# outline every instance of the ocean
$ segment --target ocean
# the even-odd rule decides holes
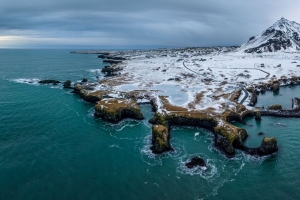
[[[261,158],[255,158],[238,151],[236,157],[228,159],[212,145],[213,135],[206,130],[192,127],[174,127],[171,132],[171,144],[175,151],[160,155],[153,155],[149,149],[151,140],[151,125],[147,122],[153,115],[150,105],[140,105],[146,120],[139,121],[125,120],[117,124],[110,124],[94,117],[93,104],[85,102],[69,90],[63,89],[61,85],[56,86],[36,84],[38,79],[49,79],[79,81],[84,77],[94,81],[103,78],[100,71],[104,66],[101,59],[92,54],[70,54],[68,50],[9,50],[1,49],[0,55],[0,199],[41,199],[45,200],[62,199],[139,199],[237,199],[300,199],[300,180],[297,175],[300,170],[300,139],[299,135],[300,119],[267,117],[263,117],[260,123],[251,118],[247,118],[247,125],[236,123],[234,124],[247,129],[249,136],[245,143],[251,147],[258,147],[264,136],[272,136],[277,138],[279,149],[277,154]],[[299,96],[299,85],[291,88],[281,88],[274,98],[286,106],[291,105],[291,98]],[[205,159],[208,169],[187,169],[184,164],[194,156],[199,156]],[[268,92],[264,96],[260,96],[257,104],[266,105],[274,102],[269,98],[275,94]],[[257,132],[264,132],[263,136],[259,136]]]

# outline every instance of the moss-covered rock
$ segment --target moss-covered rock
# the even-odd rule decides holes
[[[281,110],[282,108],[283,107],[279,104],[274,104],[276,105],[272,105],[267,108],[270,110]]]
[[[277,142],[277,141],[274,137],[270,138],[265,137],[262,142],[258,150],[258,153],[260,156],[269,155],[278,151]]]
[[[153,125],[152,128],[152,145],[151,149],[153,153],[159,154],[164,152],[172,150],[171,145],[170,147],[169,141],[170,137],[168,128],[162,125]]]
[[[108,90],[98,90],[94,91],[94,88],[100,84],[97,83],[75,83],[73,92],[79,94],[84,100],[88,102],[95,103],[105,98],[109,98],[112,92]]]
[[[154,117],[148,121],[152,124],[156,124],[159,125],[168,126],[168,124],[165,118],[162,114],[158,113],[155,113]]]
[[[95,106],[95,113],[94,115],[103,119],[104,120],[111,122],[116,123],[123,119],[128,118],[136,119],[140,120],[144,118],[135,100],[122,99],[116,98],[118,99],[104,99],[100,101],[99,100]]]

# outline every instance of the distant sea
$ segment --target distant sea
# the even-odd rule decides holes
[[[275,199],[300,199],[300,158],[300,119],[265,117],[259,123],[252,119],[247,119],[247,125],[235,124],[248,130],[249,136],[246,142],[247,146],[259,146],[263,136],[258,136],[257,132],[264,132],[264,136],[276,136],[279,146],[279,152],[275,155],[258,159],[245,155],[238,151],[235,158],[229,159],[213,147],[212,134],[203,129],[187,127],[175,127],[171,133],[171,143],[176,151],[159,156],[153,155],[149,149],[151,137],[151,126],[147,121],[154,115],[149,105],[140,105],[146,119],[142,121],[125,120],[115,126],[93,117],[93,105],[85,102],[69,90],[62,89],[62,85],[54,86],[43,86],[36,83],[38,79],[48,79],[80,81],[83,77],[96,81],[96,76],[103,78],[99,70],[104,67],[102,60],[93,55],[70,54],[68,50],[0,50],[0,200],[13,199],[41,199],[45,200],[62,199],[126,199],[130,200],[157,199],[228,199],[232,200]],[[279,102],[291,102],[291,97],[300,96],[300,87],[296,87],[282,89],[276,96]],[[184,164],[194,156],[200,156],[206,160],[208,167],[206,171],[199,169],[187,170]],[[260,97],[259,104],[268,104],[273,93],[267,93],[267,98]],[[276,123],[286,124],[282,127]],[[33,82],[28,84],[23,81]]]

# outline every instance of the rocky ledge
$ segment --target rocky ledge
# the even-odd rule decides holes
[[[210,131],[214,134],[215,139],[214,140],[215,146],[223,152],[228,157],[234,157],[236,149],[240,149],[250,154],[253,151],[247,151],[244,149],[250,149],[243,144],[248,135],[246,130],[235,126],[229,123],[232,121],[238,121],[244,124],[244,118],[251,116],[252,117],[256,115],[256,113],[252,111],[246,109],[244,105],[238,104],[233,104],[232,109],[225,109],[223,113],[218,113],[199,111],[186,111],[170,105],[170,103],[163,97],[159,97],[163,99],[161,102],[166,110],[165,112],[161,113],[156,112],[155,115],[149,122],[153,124],[153,126],[160,125],[170,128],[168,130],[169,132],[172,126],[194,126],[204,128]],[[154,106],[155,110],[157,110],[157,105],[156,101],[152,102]],[[164,143],[168,142],[166,139],[170,137],[165,137]],[[165,148],[164,150],[158,152],[168,151],[169,149]],[[273,153],[273,151],[265,151],[266,153],[271,152]],[[261,155],[264,153],[257,153],[257,155]],[[276,147],[277,149],[277,143],[275,143]],[[257,149],[262,148],[258,147]]]
[[[284,117],[289,117],[300,118],[300,109],[299,105],[300,101],[298,98],[294,98],[293,100],[292,98],[292,109],[283,109],[281,105],[278,104],[274,105],[268,107],[268,110],[264,110],[260,111],[261,115],[263,116],[267,116]]]
[[[113,122],[111,123],[116,123],[122,120],[122,119],[129,118],[141,120],[144,119],[144,118],[136,102],[137,101],[132,100],[116,98],[117,99],[105,99],[98,101],[96,105],[95,106],[95,111],[94,115],[101,118],[106,121]]]
[[[100,71],[106,74],[105,76],[107,77],[110,76],[114,76],[119,75],[119,73],[122,69],[123,71],[123,68],[117,65],[114,65],[110,66],[106,66]]]

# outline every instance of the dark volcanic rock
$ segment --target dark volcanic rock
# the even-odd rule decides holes
[[[215,143],[216,147],[220,148],[228,157],[233,157],[235,154],[235,148],[234,150],[233,146],[228,139],[224,137],[219,134],[215,134]]]
[[[205,167],[206,165],[205,161],[201,158],[197,157],[195,157],[191,159],[191,161],[185,164],[187,168],[193,168],[199,166],[201,167]]]
[[[83,78],[81,82],[84,82],[82,83],[87,82],[88,82],[88,79],[87,78]]]
[[[107,76],[112,76],[119,75],[119,71],[123,70],[123,68],[116,65],[111,65],[113,66],[106,66],[100,71],[107,74],[105,75]]]
[[[37,83],[44,84],[51,84],[55,85],[60,83],[62,82],[55,80],[50,79],[46,80],[42,80]]]
[[[71,88],[71,81],[70,80],[66,80],[63,84],[63,88]]]
[[[263,132],[259,132],[258,135],[263,135],[264,133]]]
[[[120,60],[103,60],[103,62],[113,64],[118,64],[123,62]]]

